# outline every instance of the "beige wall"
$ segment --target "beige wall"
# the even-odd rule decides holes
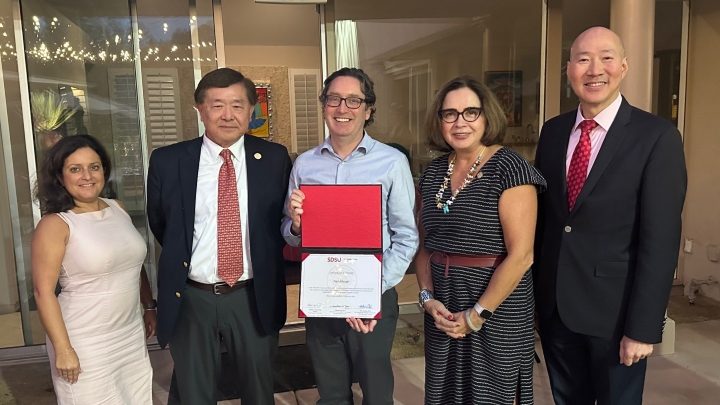
[[[720,166],[717,161],[720,154],[720,133],[713,119],[720,110],[720,81],[714,79],[720,71],[720,3],[716,0],[692,0],[689,40],[686,121],[685,128],[685,150],[689,175],[688,190],[685,206],[683,232],[683,237],[693,239],[694,243],[692,254],[681,254],[680,263],[683,269],[683,280],[686,287],[692,278],[702,279],[711,276],[716,279],[720,279],[720,263],[710,261],[708,257],[708,245],[720,245]],[[703,293],[720,301],[720,285],[716,284],[702,287]]]
[[[314,69],[321,69],[321,52],[318,40],[318,46],[260,46],[238,45],[225,45],[226,66],[286,66],[291,68]]]

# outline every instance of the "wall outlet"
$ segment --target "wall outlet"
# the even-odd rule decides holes
[[[718,262],[719,260],[720,253],[717,245],[708,245],[707,248],[708,260],[712,261],[713,262]]]
[[[688,254],[692,254],[693,242],[693,240],[689,238],[685,238],[684,247],[683,246],[683,251]]]

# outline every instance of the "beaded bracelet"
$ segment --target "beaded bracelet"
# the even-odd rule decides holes
[[[71,347],[65,350],[65,351],[61,353],[57,353],[56,351],[55,355],[56,357],[60,355],[66,355],[76,351]]]
[[[470,328],[474,331],[479,331],[481,328],[482,330],[482,324],[481,324],[478,326],[472,323],[470,316],[470,310],[466,310],[465,313],[465,318],[466,322]]]

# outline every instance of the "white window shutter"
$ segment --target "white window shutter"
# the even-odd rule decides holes
[[[157,148],[178,142],[182,132],[178,88],[177,70],[173,68],[166,68],[162,69],[145,69],[144,72],[147,131],[150,152]]]
[[[321,74],[319,69],[289,69],[292,138],[293,152],[300,154],[320,144],[323,139],[322,113],[318,99],[321,88],[320,80]]]

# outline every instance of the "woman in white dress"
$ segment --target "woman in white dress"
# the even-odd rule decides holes
[[[99,197],[110,175],[111,167],[109,155],[96,139],[88,135],[64,137],[48,151],[38,174],[37,196],[44,215],[34,233],[31,250],[34,290],[39,316],[47,335],[47,346],[54,388],[59,404],[88,405],[152,405],[152,372],[145,341],[155,333],[156,319],[150,286],[142,265],[146,255],[145,241],[134,227],[122,204],[118,201]],[[58,280],[62,289],[56,298],[55,291]]]

